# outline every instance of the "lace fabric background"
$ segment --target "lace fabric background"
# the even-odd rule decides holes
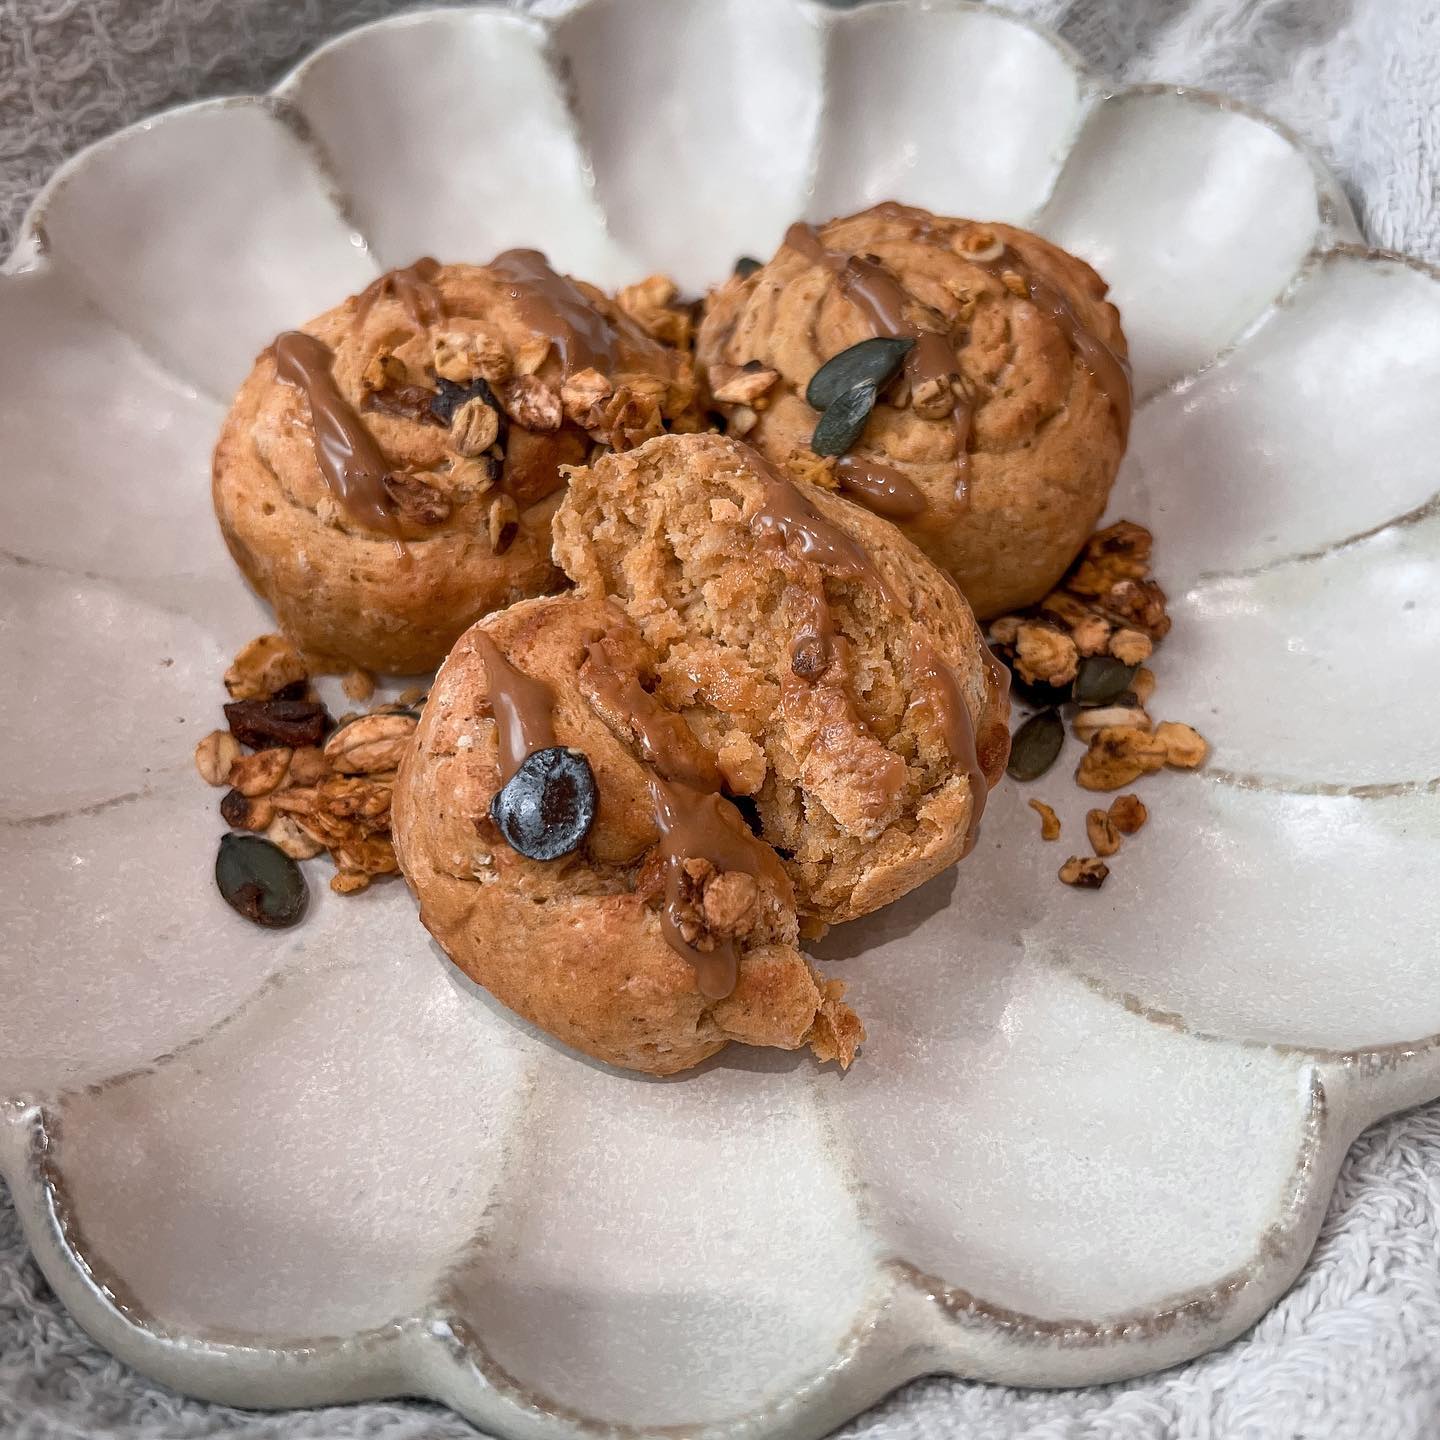
[[[937,1379],[912,1385],[843,1432],[849,1440],[1325,1440],[1430,1440],[1440,1428],[1440,1115],[1440,1104],[1392,1120],[1361,1139],[1346,1162],[1317,1251],[1296,1287],[1247,1337],[1200,1361],[1132,1384],[1065,1392],[1022,1392]],[[1057,29],[1102,76],[1200,85],[1243,99],[1269,111],[1322,151],[1344,182],[1371,241],[1440,262],[1440,0],[1009,0],[1007,7]],[[205,96],[263,90],[322,39],[401,7],[366,0],[0,0],[0,254],[9,251],[28,201],[56,165],[87,143],[157,110]],[[62,1311],[25,1251],[13,1212],[0,1187],[0,1433],[15,1440],[163,1440],[224,1435],[250,1440],[455,1440],[477,1433],[463,1421],[428,1404],[377,1404],[308,1412],[256,1414],[185,1400],[144,1380],[94,1348]],[[531,0],[536,9],[557,9],[565,0]]]

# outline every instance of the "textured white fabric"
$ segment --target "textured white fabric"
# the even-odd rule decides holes
[[[912,1385],[844,1432],[857,1440],[1265,1440],[1427,1440],[1440,1434],[1440,1105],[1389,1121],[1363,1138],[1347,1160],[1317,1251],[1295,1289],[1242,1341],[1190,1365],[1133,1384],[1064,1392],[1021,1392],[936,1379]],[[1011,0],[1010,7],[1058,29],[1099,72],[1126,81],[1162,80],[1206,86],[1266,108],[1321,150],[1344,181],[1371,240],[1440,261],[1440,13],[1436,0]],[[320,39],[396,7],[370,0],[0,0],[0,252],[8,249],[26,201],[55,165],[81,145],[153,110],[203,95],[264,88]],[[152,1385],[96,1350],[64,1315],[25,1252],[13,1214],[0,1192],[0,1435],[25,1440],[91,1437],[144,1440],[227,1435],[252,1440],[443,1440],[475,1434],[463,1421],[432,1407],[409,1402],[263,1416],[189,1401]]]

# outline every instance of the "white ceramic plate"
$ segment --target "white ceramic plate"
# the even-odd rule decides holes
[[[1111,95],[1048,35],[973,5],[897,3],[834,14],[800,0],[593,0],[551,22],[477,9],[405,15],[327,45],[269,97],[202,103],[128,130],[70,162],[47,188],[0,283],[4,857],[0,1159],[46,1276],[92,1336],[134,1365],[185,1391],[246,1404],[284,1405],[403,1393],[434,1396],[505,1436],[820,1434],[909,1377],[932,1370],[1021,1384],[1073,1384],[1136,1374],[1196,1354],[1252,1324],[1302,1266],[1344,1149],[1366,1123],[1439,1092],[1440,746],[1423,689],[1440,663],[1435,456],[1440,453],[1440,284],[1422,265],[1363,250],[1338,188],[1291,136],[1216,97],[1151,87]],[[885,197],[1035,226],[1098,264],[1123,310],[1143,399],[1113,510],[1153,526],[1176,625],[1160,661],[1162,711],[1199,724],[1216,745],[1208,771],[1141,782],[1154,816],[1098,896],[1064,890],[1019,788],[1001,786],[974,857],[906,902],[826,942],[869,1025],[870,1044],[850,1075],[742,1050],[679,1082],[648,1082],[581,1063],[459,985],[425,940],[401,885],[340,901],[323,888],[305,926],[279,936],[249,928],[215,897],[209,874],[220,825],[189,756],[213,722],[223,661],[266,622],[224,555],[209,509],[208,455],[226,397],[273,334],[420,252],[475,259],[522,242],[603,283],[666,267],[695,288],[772,247],[797,211],[821,217]],[[1059,772],[1038,787],[1077,836],[1086,798]]]

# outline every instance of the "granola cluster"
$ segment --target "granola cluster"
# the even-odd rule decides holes
[[[211,731],[196,747],[195,763],[202,780],[227,790],[220,803],[221,816],[232,830],[257,833],[293,860],[307,860],[328,851],[337,869],[329,884],[339,894],[354,894],[368,887],[375,877],[399,873],[390,835],[391,794],[399,761],[417,729],[421,692],[403,694],[397,702],[333,720],[312,691],[304,659],[279,635],[263,635],[244,646],[225,675],[227,729]],[[367,699],[373,692],[373,681],[362,671],[346,676],[343,688],[352,698]]]
[[[1086,746],[1075,773],[1076,784],[1092,793],[1120,790],[1165,767],[1195,769],[1207,759],[1208,744],[1191,725],[1173,721],[1154,722],[1149,711],[1157,680],[1148,663],[1171,628],[1164,592],[1150,572],[1154,537],[1143,526],[1123,520],[1092,535],[1058,587],[1030,610],[1001,617],[990,624],[990,644],[1014,672],[1016,698],[1034,711],[1016,733],[1010,774],[1026,782],[1046,772],[1060,752],[1066,717],[1072,734]],[[1149,817],[1145,806],[1134,793],[1118,797],[1108,809],[1091,809],[1086,816],[1086,837],[1093,855],[1069,857],[1058,877],[1072,887],[1098,889],[1110,872],[1104,861],[1118,852],[1123,837],[1135,834]],[[1043,841],[1059,839],[1062,824],[1049,804],[1029,801],[1040,817]]]

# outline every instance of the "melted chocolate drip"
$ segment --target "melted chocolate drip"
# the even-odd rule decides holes
[[[522,672],[512,664],[488,634],[479,631],[474,642],[485,668],[489,703],[496,722],[501,787],[512,778],[529,754],[557,745],[553,723],[554,694],[549,685]]]
[[[610,320],[572,279],[555,272],[542,252],[530,249],[510,249],[497,256],[488,268],[508,283],[510,297],[517,305],[521,319],[528,327],[552,341],[566,377],[591,367],[610,377],[617,369],[619,342],[623,339],[630,349],[642,352],[657,368],[668,370],[668,357],[662,348],[622,313]]]
[[[683,885],[683,863],[688,859],[704,859],[720,871],[739,871],[772,885],[783,895],[791,894],[789,880],[773,850],[753,835],[734,806],[718,794],[652,775],[648,780],[666,880],[666,898],[661,929],[668,944],[694,966],[699,992],[708,999],[721,999],[733,992],[738,979],[738,953],[733,939],[719,939],[712,950],[701,950],[686,941],[679,925]]]
[[[420,330],[443,323],[447,313],[443,297],[434,283],[441,269],[439,262],[427,255],[407,267],[394,269],[377,278],[358,296],[354,321],[356,327],[362,326],[372,307],[382,299],[392,295],[401,302],[414,326]]]
[[[828,251],[812,227],[799,222],[788,229],[784,242],[812,263],[826,267],[837,276],[840,290],[865,315],[875,334],[917,340],[905,360],[905,372],[913,387],[937,379],[948,385],[960,376],[952,336],[923,327],[908,317],[907,310],[919,304],[889,270],[871,258]],[[1008,245],[993,260],[973,258],[969,261],[1001,281],[1006,273],[1016,274],[1024,281],[1031,303],[1053,320],[1114,409],[1123,444],[1128,436],[1132,405],[1129,363],[1081,323],[1069,301],[1057,287],[1033,272]],[[973,407],[965,397],[956,395],[950,416],[955,435],[956,499],[966,498]],[[879,209],[884,218],[911,222],[913,239],[928,240],[944,237],[927,213],[892,203]]]
[[[915,519],[927,509],[927,503],[923,494],[903,472],[880,461],[857,456],[845,456],[838,461],[835,474],[841,490],[856,497],[871,511],[887,518],[898,520]]]
[[[314,449],[321,474],[334,497],[357,523],[386,534],[399,541],[401,533],[396,511],[384,483],[392,469],[374,437],[339,389],[332,372],[333,354],[323,342],[305,332],[291,331],[278,336],[273,347],[277,379],[301,390],[309,401]]]

